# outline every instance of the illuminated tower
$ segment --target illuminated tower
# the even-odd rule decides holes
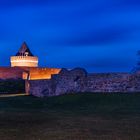
[[[38,57],[34,56],[33,55],[25,42],[24,42],[18,52],[17,52],[16,56],[11,56],[11,61],[10,59],[11,63],[11,67],[38,67]]]

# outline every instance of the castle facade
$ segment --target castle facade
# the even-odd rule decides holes
[[[19,50],[16,54],[15,56],[11,56],[10,60],[11,66],[9,67],[0,67],[0,79],[16,79],[33,80],[46,79],[50,79],[53,74],[58,74],[61,69],[56,68],[40,67],[38,65],[38,57],[33,55],[29,48],[25,42],[24,41]]]
[[[80,68],[76,68],[72,70],[53,68],[42,68],[38,66],[38,57],[33,55],[30,50],[26,43],[24,42],[19,50],[16,54],[15,56],[11,56],[11,66],[9,67],[0,67],[0,81],[3,85],[0,85],[0,89],[4,88],[3,86],[7,79],[15,79],[15,83],[18,83],[18,79],[20,79],[24,82],[24,86],[21,81],[21,83],[24,88],[25,86],[25,93],[33,95],[38,97],[51,96],[56,96],[64,94],[72,93],[85,92],[93,92],[91,93],[97,92],[101,93],[102,92],[108,93],[115,92],[127,93],[140,92],[140,76],[139,71],[136,71],[132,73],[89,73],[85,71],[86,70]],[[17,92],[21,92],[21,90],[18,90],[19,86],[18,84],[17,87]],[[11,89],[11,85],[8,84],[9,88]],[[16,86],[14,83],[13,85],[14,89]]]

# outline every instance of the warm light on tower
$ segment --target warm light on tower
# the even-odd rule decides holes
[[[29,49],[26,43],[24,42],[16,55],[17,56],[11,56],[11,67],[38,67],[38,57],[34,56],[33,55]]]

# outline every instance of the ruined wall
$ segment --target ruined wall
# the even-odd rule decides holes
[[[139,74],[119,73],[113,73],[93,74],[89,74],[83,69],[77,68],[70,71],[66,70],[67,69],[62,69],[59,74],[52,76],[53,77],[49,80],[41,80],[29,81],[30,83],[30,94],[40,97],[47,96],[54,96],[58,95],[71,93],[86,92],[132,92],[140,92],[140,76]]]
[[[61,69],[51,68],[41,68],[25,67],[0,67],[0,79],[24,79],[24,80],[28,79],[32,80],[45,79],[50,79],[51,77],[51,75],[56,74],[58,74],[59,73]]]
[[[21,69],[14,67],[15,68],[7,67],[0,67],[0,79],[22,79],[22,77],[23,71]]]
[[[26,80],[26,79],[33,80],[37,80],[42,79],[40,80],[45,79],[51,79],[51,76],[54,74],[58,74],[59,73],[61,69],[53,68],[46,68],[42,67],[44,68],[39,67],[35,68],[31,67],[20,67],[18,68],[22,69],[23,73],[22,78]]]
[[[16,81],[21,80],[25,80],[24,88],[27,94],[29,93],[30,85],[31,84],[29,84],[27,79],[33,80],[44,79],[50,79],[53,73],[54,74],[58,74],[60,70],[61,69],[51,68],[38,68],[22,67],[0,67],[0,76],[1,84],[2,82],[4,86],[6,84],[5,80],[9,80],[12,81],[10,80]],[[43,85],[42,83],[40,86]],[[15,85],[14,82],[13,85]],[[43,87],[40,88],[43,89]],[[14,90],[11,91],[14,92]]]
[[[86,90],[90,92],[101,92],[99,91],[104,92],[125,92],[130,79],[131,75],[127,73],[105,73],[103,74],[91,74],[87,76],[87,83]]]
[[[53,96],[70,93],[85,92],[140,92],[140,74],[138,73],[133,74],[127,73],[107,73],[91,74],[87,73],[84,69],[78,68],[69,71],[66,69],[45,68],[39,68],[19,67],[0,67],[0,79],[4,80],[5,79],[22,79],[26,80],[26,85],[25,83],[26,88],[26,92],[32,94],[36,96]]]
[[[30,68],[28,69],[30,73],[30,80],[43,79],[50,79],[51,77],[51,75],[56,74],[58,74],[60,71],[60,69],[52,68]]]
[[[34,80],[30,81],[26,81],[29,82],[29,92],[30,94],[33,93],[31,94],[38,97],[51,96],[51,89],[52,91],[51,86],[51,81],[49,80]],[[38,85],[39,84],[41,85]]]

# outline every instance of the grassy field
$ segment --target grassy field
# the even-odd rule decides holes
[[[30,96],[26,96],[5,98],[0,98],[0,140],[140,140],[140,94],[91,94],[85,93],[87,94],[68,95],[56,97],[44,98],[38,98]]]

